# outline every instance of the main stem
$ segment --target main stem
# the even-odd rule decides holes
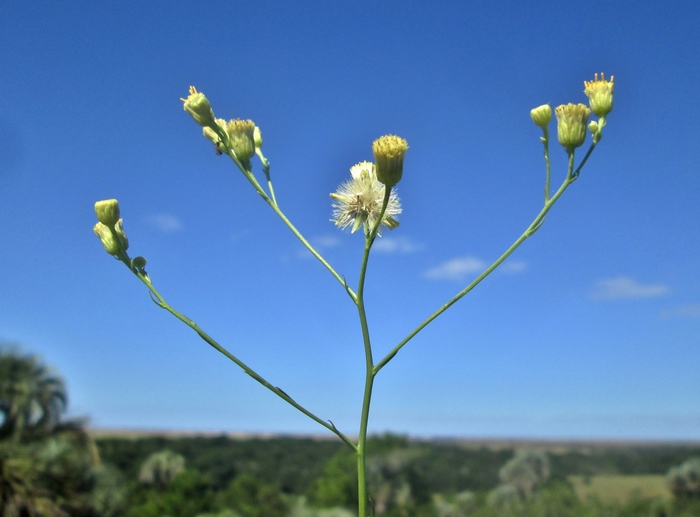
[[[366,517],[368,499],[366,473],[366,451],[368,424],[373,383],[375,375],[370,336],[364,301],[364,287],[369,256],[372,245],[376,237],[389,201],[391,193],[391,188],[385,186],[385,193],[380,214],[375,224],[369,231],[365,230],[365,244],[359,277],[356,302],[362,331],[365,355],[365,382],[358,443],[357,448],[358,494],[358,517]]]

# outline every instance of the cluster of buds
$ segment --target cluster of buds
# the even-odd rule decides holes
[[[589,97],[589,106],[571,103],[558,106],[555,110],[558,124],[557,129],[557,134],[559,142],[569,154],[584,143],[587,127],[593,134],[594,144],[600,139],[602,128],[605,124],[605,118],[611,111],[613,106],[614,76],[608,82],[602,73],[599,81],[598,74],[594,74],[594,81],[584,81],[584,93]],[[552,117],[552,111],[550,105],[543,105],[532,110],[530,114],[534,123],[543,129],[547,139],[547,127]],[[592,112],[601,120],[587,123]]]
[[[189,113],[196,122],[203,127],[203,135],[214,144],[217,154],[221,155],[231,150],[237,159],[248,168],[250,160],[255,153],[261,154],[259,150],[262,146],[262,139],[259,128],[250,120],[235,119],[227,122],[223,119],[215,118],[211,105],[204,94],[197,91],[195,87],[190,87],[188,99],[182,99],[184,110]]]
[[[95,202],[95,211],[99,222],[93,228],[94,232],[99,238],[107,252],[111,255],[118,256],[125,252],[129,246],[128,240],[123,229],[123,221],[120,217],[120,211],[117,199],[111,199]]]

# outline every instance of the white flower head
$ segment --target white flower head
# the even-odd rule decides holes
[[[377,178],[374,163],[364,161],[350,168],[352,179],[340,185],[336,193],[331,193],[331,197],[335,200],[333,204],[334,209],[332,222],[342,229],[351,227],[352,234],[362,226],[368,231],[375,225],[380,214],[386,187]],[[395,217],[402,212],[399,199],[394,189],[392,189],[386,210],[380,225],[392,230],[400,224]]]

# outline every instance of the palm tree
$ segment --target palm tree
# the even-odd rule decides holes
[[[8,517],[33,516],[58,516],[66,515],[51,495],[41,482],[42,472],[37,460],[37,447],[33,445],[23,445],[9,440],[0,443],[0,515]]]
[[[79,420],[61,421],[61,415],[65,409],[67,400],[64,381],[34,356],[0,348],[0,451],[0,515],[9,517],[68,516],[91,515],[89,496],[94,480],[94,467],[100,462],[96,446]]]
[[[31,440],[51,433],[59,422],[61,414],[65,409],[67,398],[64,381],[56,375],[35,356],[29,355],[22,355],[12,350],[8,351],[0,350],[0,411],[3,419],[0,428],[0,440],[12,437],[17,442]]]
[[[181,473],[185,471],[185,458],[181,455],[170,450],[166,449],[161,451],[153,453],[145,460],[141,467],[139,474],[139,480],[143,485],[154,486],[162,491]]]

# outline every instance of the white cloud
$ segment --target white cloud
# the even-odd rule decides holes
[[[423,276],[430,279],[443,280],[441,279],[454,280],[461,280],[468,274],[482,271],[487,266],[484,262],[477,258],[470,256],[452,259],[424,272]]]
[[[183,228],[181,221],[176,217],[170,214],[164,213],[159,213],[153,215],[148,218],[148,223],[159,230],[167,233],[176,232]]]
[[[314,247],[321,248],[329,248],[336,247],[340,245],[341,241],[338,237],[334,236],[327,235],[325,236],[316,237],[312,239],[312,243]]]
[[[700,318],[700,303],[676,307],[672,309],[663,310],[662,315],[663,317],[678,316],[694,318]]]
[[[514,261],[506,260],[503,264],[498,267],[497,271],[500,271],[504,273],[508,273],[512,274],[519,273],[523,271],[527,268],[527,263],[523,261]]]
[[[597,280],[591,293],[591,297],[595,299],[606,299],[611,300],[618,299],[636,299],[656,297],[665,295],[671,291],[670,287],[664,284],[644,284],[626,276],[622,276],[613,278]]]
[[[408,237],[389,237],[385,236],[375,240],[373,247],[373,251],[388,253],[396,253],[409,254],[421,250],[423,246],[410,240]]]

